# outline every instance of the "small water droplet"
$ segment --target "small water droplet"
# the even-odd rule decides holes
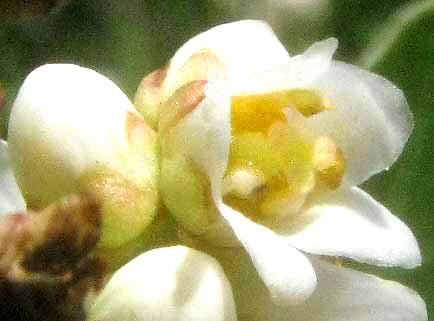
[[[386,167],[385,170],[385,171],[389,171],[390,167]]]
[[[250,160],[248,163],[248,166],[252,166],[253,164],[252,160],[251,162]]]

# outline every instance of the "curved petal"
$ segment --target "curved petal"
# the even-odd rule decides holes
[[[66,194],[91,191],[96,194],[103,203],[103,228],[102,243],[117,246],[126,241],[139,235],[150,222],[156,212],[158,196],[157,185],[156,135],[136,112],[127,97],[111,80],[92,70],[74,65],[53,64],[41,66],[29,74],[24,82],[14,103],[10,116],[8,141],[11,163],[19,185],[29,208],[42,209]]]
[[[220,192],[220,184],[225,172],[229,155],[229,148],[231,135],[230,122],[230,115],[231,111],[230,96],[227,84],[223,81],[215,80],[207,83],[205,90],[205,97],[202,102],[175,127],[177,143],[179,152],[184,153],[199,166],[208,176],[210,180],[213,193]]]
[[[308,299],[315,289],[316,285],[316,278],[315,273],[308,259],[300,252],[287,244],[270,230],[249,220],[245,216],[222,203],[219,207],[220,212],[229,224],[240,241],[250,256],[252,262],[270,292],[272,298],[275,303],[281,305],[289,305],[298,304]]]
[[[26,207],[24,200],[18,187],[15,180],[14,176],[10,167],[8,152],[8,146],[6,142],[2,140],[0,140],[0,205],[0,215],[7,213],[18,212],[25,211]]]
[[[310,126],[317,135],[324,135],[333,137],[343,151],[346,162],[346,173],[345,180],[352,185],[358,185],[371,176],[392,165],[400,155],[413,127],[413,117],[407,106],[406,100],[401,90],[382,77],[362,70],[354,66],[335,61],[328,71],[322,74],[311,86],[318,89],[335,105],[336,109],[319,113],[311,117],[307,120]]]
[[[115,84],[108,79],[92,70],[73,65],[44,65],[31,72],[24,82],[14,103],[10,117],[8,138],[11,161],[17,176],[17,180],[25,195],[47,190],[47,185],[57,185],[57,189],[66,190],[85,169],[99,165],[102,161],[106,163],[119,159],[119,154],[125,153],[127,146],[127,139],[125,131],[125,119],[128,111],[134,110],[128,99]],[[53,195],[54,199],[50,199],[44,207],[59,197]],[[37,198],[45,198],[37,194]]]
[[[315,43],[302,54],[295,56],[291,58],[283,64],[269,69],[265,72],[261,74],[257,74],[246,82],[242,82],[236,87],[235,92],[236,95],[264,93],[293,88],[302,88],[310,85],[322,74],[328,71],[332,62],[332,57],[337,48],[338,42],[336,38],[331,38]]]
[[[195,53],[202,49],[209,49],[218,57],[228,64],[228,79],[235,81],[241,78],[247,78],[276,66],[283,64],[288,61],[289,56],[286,50],[277,38],[269,26],[262,21],[248,20],[241,21],[223,24],[215,27],[192,38],[181,47],[172,58],[166,79],[167,83],[181,67]]]
[[[181,246],[167,248],[156,249],[145,253],[134,259],[117,271],[97,299],[95,305],[91,308],[90,320],[119,321],[129,320],[144,321],[189,321],[194,320],[201,321],[237,321],[231,287],[222,269],[217,261],[211,257],[198,251]]]
[[[300,215],[300,220],[298,226],[277,232],[290,244],[306,252],[317,254],[348,257],[366,263],[389,266],[402,266],[406,268],[413,268],[421,264],[421,256],[417,242],[414,236],[407,226],[392,214],[383,206],[357,187],[349,189],[342,189],[336,192],[325,195],[318,199]]]
[[[318,259],[311,258],[318,277],[318,286],[312,297],[304,303],[295,307],[285,308],[274,305],[263,291],[250,291],[250,288],[262,288],[257,280],[252,279],[249,285],[244,285],[236,274],[229,273],[228,275],[234,288],[234,294],[237,300],[237,306],[240,320],[259,321],[386,321],[427,321],[427,312],[425,304],[419,295],[414,291],[396,282],[384,280],[372,275],[337,266]]]

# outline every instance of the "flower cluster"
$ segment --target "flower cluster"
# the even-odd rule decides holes
[[[402,285],[347,268],[340,257],[377,265],[413,268],[421,264],[421,256],[414,236],[405,224],[357,186],[396,162],[412,130],[412,116],[401,91],[384,78],[332,59],[338,41],[332,38],[314,44],[300,55],[290,56],[268,26],[263,22],[246,20],[217,26],[191,39],[178,50],[167,65],[143,78],[133,104],[112,81],[91,70],[73,65],[45,65],[32,72],[24,82],[12,109],[9,124],[8,143],[0,145],[1,212],[41,210],[65,196],[78,193],[92,193],[101,205],[102,233],[95,254],[109,257],[135,246],[139,253],[150,247],[143,238],[154,238],[156,222],[175,226],[177,246],[150,250],[131,260],[114,274],[89,310],[89,320],[115,321],[120,320],[304,320],[427,321],[426,309],[421,297]]]

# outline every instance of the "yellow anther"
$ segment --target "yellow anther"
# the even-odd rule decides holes
[[[261,132],[267,132],[270,127],[275,123],[279,121],[286,121],[284,110],[288,108],[292,108],[298,111],[305,116],[310,116],[325,110],[334,108],[329,101],[323,97],[317,92],[311,90],[301,89],[291,89],[289,90],[283,90],[270,93],[245,96],[236,96],[232,98],[232,128],[235,134],[242,132],[254,131]]]
[[[285,121],[286,119],[285,114],[281,105],[277,104],[273,96],[269,94],[265,95],[240,96],[232,98],[232,129],[235,134],[243,132],[267,132],[270,127],[277,121]]]
[[[335,108],[328,100],[319,93],[311,90],[301,89],[294,89],[289,91],[279,92],[278,93],[283,96],[282,100],[286,100],[288,102],[289,106],[295,109],[305,116],[310,116],[318,113],[325,110],[329,110]]]
[[[339,187],[342,181],[343,176],[345,168],[345,163],[342,152],[337,146],[335,142],[331,138],[327,137],[319,137],[316,141],[314,145],[313,160],[313,167],[317,170],[318,176],[321,182],[325,184],[329,189],[335,189]]]

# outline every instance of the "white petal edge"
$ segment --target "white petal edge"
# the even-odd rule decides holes
[[[240,213],[222,203],[218,207],[220,212],[229,224],[237,237],[248,253],[254,266],[269,290],[273,302],[279,305],[295,305],[305,301],[311,296],[315,289],[317,281],[315,273],[308,259],[300,252],[296,249],[288,245],[273,232],[267,228],[253,222]]]
[[[328,39],[315,43],[302,54],[292,57],[286,63],[270,69],[261,74],[258,74],[244,82],[240,82],[234,89],[234,95],[247,95],[270,92],[294,88],[302,88],[308,86],[322,74],[328,71],[332,61],[332,57],[336,50],[338,45],[337,39],[333,38]]]
[[[232,81],[251,76],[287,62],[289,58],[289,55],[272,30],[265,22],[254,20],[243,20],[219,25],[199,34],[188,41],[178,50],[170,62],[170,66],[167,74],[166,81],[168,82],[181,67],[193,54],[202,49],[209,49],[228,64],[229,70],[228,79]]]
[[[402,91],[381,76],[362,70],[355,66],[339,62],[333,62],[327,72],[323,73],[311,84],[312,88],[317,89],[335,105],[336,109],[319,113],[307,119],[308,124],[316,135],[324,135],[334,138],[343,152],[346,162],[346,168],[345,181],[351,185],[358,185],[373,175],[392,165],[397,160],[403,149],[413,128],[413,118]]]
[[[421,264],[421,254],[416,240],[409,228],[386,208],[375,200],[367,193],[356,187],[339,189],[336,193],[331,193],[324,195],[312,202],[313,204],[300,214],[300,221],[292,227],[283,228],[277,232],[282,237],[290,244],[301,250],[315,254],[338,256],[344,256],[361,262],[385,266],[401,266],[407,268],[413,268]]]
[[[97,299],[90,312],[90,320],[119,321],[129,320],[142,321],[189,321],[193,320],[202,321],[237,321],[231,287],[219,263],[213,258],[202,252],[181,246],[174,247],[155,249],[145,253],[134,259],[117,271]]]
[[[0,139],[0,216],[6,214],[11,213],[22,212],[26,210],[26,204],[16,183],[14,175],[10,166],[9,158],[8,153],[8,146],[6,141]]]
[[[304,303],[296,307],[284,308],[274,305],[268,297],[259,291],[245,291],[245,286],[237,281],[238,277],[232,274],[228,275],[234,287],[240,321],[360,321],[428,321],[426,306],[422,298],[414,291],[396,282],[384,280],[373,275],[334,265],[317,258],[310,258],[313,264],[318,277],[318,286],[312,297]],[[252,282],[249,287],[261,288],[260,284]]]

